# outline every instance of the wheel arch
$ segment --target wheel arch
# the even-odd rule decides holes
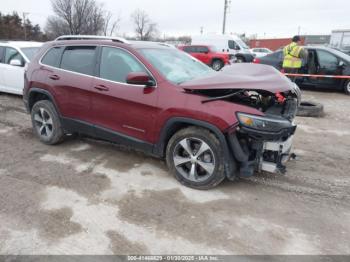
[[[169,141],[174,134],[180,130],[187,127],[192,126],[201,127],[207,129],[213,133],[219,140],[223,148],[225,161],[225,167],[226,175],[229,176],[234,173],[236,167],[234,158],[230,150],[225,136],[219,128],[210,123],[204,121],[187,118],[181,117],[175,117],[168,120],[163,127],[160,133],[158,141],[155,145],[153,150],[153,154],[159,157],[164,158],[165,154],[165,151]]]
[[[49,91],[39,88],[31,88],[28,95],[28,99],[27,108],[28,112],[31,112],[31,110],[35,103],[41,100],[48,100],[52,102],[58,114],[60,115],[57,105],[53,96]]]
[[[223,63],[224,65],[224,60],[222,58],[218,57],[213,57],[211,60],[211,66],[215,61],[219,61]]]

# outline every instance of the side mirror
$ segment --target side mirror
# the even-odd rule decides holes
[[[342,61],[340,61],[338,65],[340,67],[344,67],[345,65],[346,64]]]
[[[19,67],[23,66],[22,62],[20,60],[16,59],[12,59],[12,61],[11,59],[9,64],[13,66],[21,66]]]
[[[126,84],[138,85],[147,86],[145,87],[155,86],[155,82],[147,73],[143,72],[132,72],[127,75]]]

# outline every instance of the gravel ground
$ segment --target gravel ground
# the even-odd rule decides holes
[[[298,157],[288,164],[288,173],[284,176],[261,174],[234,183],[226,181],[216,189],[208,191],[196,191],[180,185],[168,174],[164,162],[119,146],[83,138],[68,140],[59,146],[47,146],[40,143],[32,134],[30,117],[26,114],[20,97],[0,94],[0,254],[245,254],[350,254],[350,113],[350,97],[336,92],[303,91],[304,98],[324,103],[326,114],[324,118],[297,118],[298,128],[295,139],[294,150]]]

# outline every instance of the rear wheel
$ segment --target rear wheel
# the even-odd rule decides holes
[[[244,63],[245,61],[245,59],[241,56],[237,56],[236,64],[237,63]]]
[[[224,64],[221,60],[214,60],[212,64],[212,68],[217,71],[218,71],[223,68]]]
[[[348,95],[350,95],[350,80],[349,80],[345,82],[344,87],[344,92]]]
[[[197,189],[209,189],[216,186],[225,178],[224,163],[223,159],[224,159],[222,148],[218,139],[208,130],[196,127],[191,127],[179,131],[169,141],[166,152],[167,165],[178,181],[187,186]]]
[[[64,134],[59,118],[58,114],[54,106],[50,101],[46,100],[42,100],[35,103],[31,111],[31,115],[33,128],[35,133],[40,140],[42,142],[49,145],[59,144],[64,138]]]

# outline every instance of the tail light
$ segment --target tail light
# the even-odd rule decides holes
[[[253,63],[259,64],[260,62],[261,64],[261,60],[258,58],[254,58]]]

